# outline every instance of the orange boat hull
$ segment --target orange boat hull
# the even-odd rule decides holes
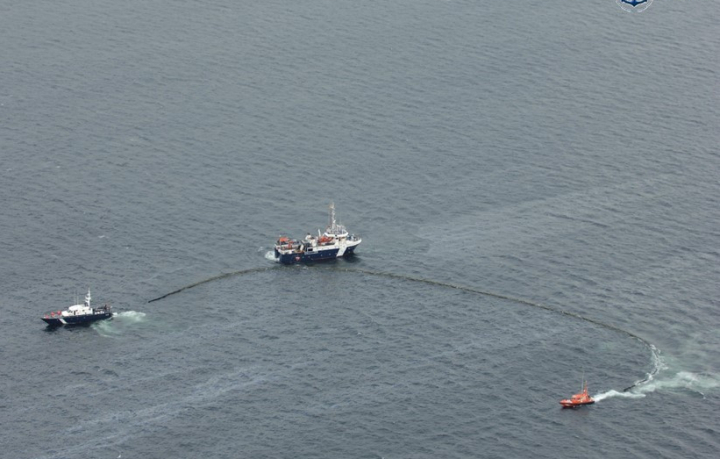
[[[586,405],[594,404],[596,402],[593,400],[580,402],[576,402],[569,400],[561,400],[560,403],[561,404],[563,408],[573,408],[581,406]]]

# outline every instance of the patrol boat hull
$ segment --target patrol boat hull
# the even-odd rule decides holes
[[[112,312],[105,312],[101,313],[97,313],[73,316],[46,316],[41,319],[50,326],[77,325],[86,324],[101,320],[107,319],[112,317]]]
[[[86,324],[105,319],[111,318],[113,314],[110,306],[106,304],[102,307],[96,308],[91,307],[91,295],[89,289],[84,303],[71,306],[67,309],[63,311],[51,312],[44,315],[41,319],[48,325],[53,327],[67,325],[77,325]]]

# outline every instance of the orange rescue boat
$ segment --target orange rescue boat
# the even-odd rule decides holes
[[[559,402],[563,408],[573,408],[581,406],[595,403],[594,399],[588,395],[587,383],[585,380],[583,390],[581,393],[573,395],[570,399],[564,399]]]

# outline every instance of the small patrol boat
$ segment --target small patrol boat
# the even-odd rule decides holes
[[[91,293],[88,289],[84,303],[71,306],[65,310],[56,312],[54,311],[44,315],[41,319],[51,326],[74,325],[90,323],[96,321],[111,318],[113,314],[110,305],[106,304],[102,307],[96,308],[91,307]]]
[[[352,256],[357,246],[363,241],[360,237],[349,233],[343,225],[336,223],[334,202],[329,205],[329,224],[323,234],[318,229],[318,236],[314,236],[308,233],[304,240],[296,240],[281,236],[276,242],[274,248],[274,254],[276,261],[285,264],[291,264],[325,260]]]
[[[559,402],[563,408],[573,408],[581,406],[595,403],[594,399],[588,394],[587,381],[584,381],[583,391],[580,393],[572,395],[570,399],[564,399]]]

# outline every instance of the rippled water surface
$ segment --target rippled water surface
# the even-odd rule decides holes
[[[4,395],[0,411],[2,458],[234,458],[717,457],[720,384],[718,290],[720,248],[720,112],[718,3],[656,1],[642,14],[627,14],[612,0],[589,2],[487,2],[422,0],[390,2],[118,2],[74,0],[0,5],[0,199],[0,290],[4,329],[0,341]],[[325,226],[331,200],[341,222],[364,238],[356,258],[306,266],[280,267],[267,257],[278,234],[298,236]],[[97,304],[111,302],[116,317],[87,327],[46,329],[40,315],[67,307],[90,286]],[[585,376],[598,403],[578,410],[561,410],[558,401],[578,391]],[[197,284],[153,303],[148,300]]]

